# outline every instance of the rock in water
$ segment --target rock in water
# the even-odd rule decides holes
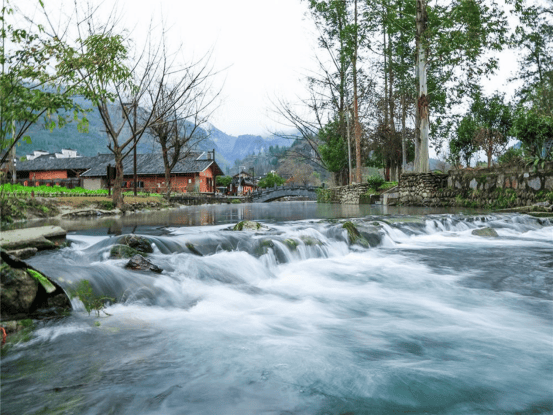
[[[139,251],[130,247],[126,245],[124,245],[118,244],[113,246],[110,251],[110,257],[115,259],[126,258],[130,258],[136,255],[138,255],[141,253]]]
[[[25,314],[30,312],[37,294],[38,288],[38,282],[33,278],[23,269],[11,268],[8,264],[4,263],[0,266],[1,289],[0,297],[1,313],[3,317],[12,315]]]
[[[493,229],[488,227],[484,228],[482,228],[473,230],[472,233],[473,235],[485,237],[498,237],[498,236],[497,232]]]
[[[262,229],[263,226],[260,223],[252,221],[242,221],[238,223],[233,227],[234,232],[235,231],[256,231]]]
[[[144,271],[151,271],[157,273],[161,273],[163,270],[159,267],[141,255],[135,255],[128,262],[125,267],[133,270]]]
[[[132,234],[128,235],[122,237],[118,242],[121,244],[126,245],[142,253],[153,253],[153,249],[150,242],[147,238]]]

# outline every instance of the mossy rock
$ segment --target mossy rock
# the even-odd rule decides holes
[[[241,221],[234,226],[232,230],[237,231],[255,231],[259,230],[263,227],[260,223],[252,221]]]
[[[131,234],[132,235],[126,235],[119,239],[119,244],[126,245],[136,250],[142,254],[153,253],[153,249],[151,243],[148,239],[144,237]]]
[[[136,255],[142,253],[137,250],[126,245],[122,245],[118,244],[112,247],[110,251],[110,258],[116,259],[127,258],[131,258]]]
[[[189,251],[195,255],[199,256],[203,256],[203,254],[193,245],[195,244],[190,243],[186,243],[186,247],[190,250]]]
[[[306,246],[310,246],[323,245],[323,243],[319,240],[315,238],[308,236],[304,236],[306,235],[302,236],[299,238],[303,241]]]
[[[31,312],[37,295],[39,282],[31,276],[23,269],[12,268],[7,263],[3,263],[0,267],[0,278],[1,282],[0,303],[2,316],[14,316],[20,314],[25,314]]]
[[[268,239],[262,239],[264,240],[260,240],[254,251],[257,256],[261,256],[268,253],[270,248],[274,248],[274,244],[272,240]]]
[[[347,221],[341,226],[347,231],[349,240],[351,244],[357,244],[364,247],[368,248],[369,246],[369,242],[363,237],[355,226],[351,221]]]
[[[291,250],[293,251],[296,250],[299,243],[295,240],[290,238],[288,238],[284,240],[284,244]]]
[[[476,229],[472,231],[472,235],[474,235],[484,237],[498,237],[497,233],[494,229],[487,227],[485,228]]]

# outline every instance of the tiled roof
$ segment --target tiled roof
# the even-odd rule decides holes
[[[161,154],[137,154],[137,175],[164,175],[165,171]],[[205,170],[214,163],[215,166],[215,175],[222,175],[223,173],[217,164],[212,160],[196,160],[197,154],[195,154],[191,157],[188,157],[178,163],[172,170],[172,174],[195,173],[201,172]],[[111,159],[95,165],[88,171],[80,176],[85,177],[97,177],[106,176],[107,164],[115,165],[113,156]],[[123,161],[123,167],[124,175],[133,175],[133,156],[129,155]]]
[[[40,171],[63,170],[85,170],[89,169],[96,164],[104,161],[105,160],[113,160],[113,155],[109,154],[103,154],[93,157],[64,158],[46,157],[41,157],[28,161],[17,162],[17,171]]]
[[[102,154],[92,157],[70,158],[39,158],[29,161],[20,162],[16,165],[18,171],[79,170],[89,170],[80,175],[83,177],[99,177],[106,176],[107,168],[108,164],[115,165],[115,160],[113,154]],[[180,162],[172,169],[172,174],[185,173],[196,173],[201,172],[208,168],[210,165],[215,164],[215,175],[222,175],[223,173],[217,164],[212,160],[203,159],[201,160],[195,160],[201,153],[193,153],[188,157]],[[164,175],[164,168],[162,154],[137,154],[137,175]],[[123,170],[125,175],[129,175],[133,174],[133,157],[131,153],[123,161]]]

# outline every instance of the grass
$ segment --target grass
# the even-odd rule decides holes
[[[90,190],[84,189],[80,187],[76,187],[71,189],[61,186],[56,185],[54,186],[45,186],[45,185],[34,187],[30,187],[19,184],[14,184],[6,183],[0,186],[0,193],[21,196],[30,196],[31,193],[45,195],[61,194],[64,195],[73,195],[108,196],[108,189]],[[159,198],[163,198],[163,194],[139,192],[136,194],[143,196],[150,196]],[[124,196],[133,196],[135,192],[131,191],[123,192]]]

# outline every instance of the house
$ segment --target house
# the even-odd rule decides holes
[[[171,172],[171,186],[173,191],[185,193],[190,192],[215,193],[215,179],[217,175],[223,175],[222,171],[214,159],[211,152],[195,152],[178,162]],[[142,191],[164,193],[166,186],[163,159],[161,154],[137,154],[137,185]],[[87,171],[81,175],[84,188],[93,190],[107,187],[107,167],[115,165],[113,156],[97,163]],[[123,160],[124,188],[133,188],[133,156],[128,156]]]
[[[79,157],[57,158],[49,153],[30,160],[18,162],[17,167],[17,182],[25,186],[55,185],[59,185],[70,188],[77,187],[82,187],[82,182],[81,175],[96,165],[113,159],[113,155],[109,154],[100,155],[93,157]]]
[[[241,172],[233,176],[228,188],[228,195],[246,195],[251,193],[256,190],[257,190],[257,186],[254,177],[250,174],[242,170]]]

